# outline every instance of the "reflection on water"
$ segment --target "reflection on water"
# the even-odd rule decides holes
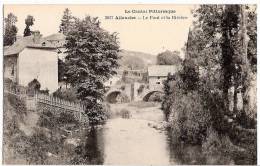
[[[125,164],[165,165],[190,164],[207,164],[209,160],[213,159],[215,158],[206,158],[203,154],[200,146],[194,146],[178,143],[176,144],[171,137],[172,134],[168,131],[164,131],[158,130],[152,127],[148,124],[158,124],[164,120],[163,114],[159,107],[139,108],[140,109],[129,107],[123,104],[123,108],[131,110],[131,118],[129,119],[118,117],[111,119],[101,128],[92,128],[87,137],[86,150],[86,157],[89,161],[89,164]]]
[[[104,148],[103,131],[95,128],[91,128],[91,129],[87,135],[86,146],[85,145],[86,151],[86,155],[85,155],[90,165],[91,164],[96,164],[100,165],[104,163]]]
[[[170,154],[169,156],[171,165],[172,164],[185,164],[198,165],[202,165],[207,164],[205,156],[203,155],[201,146],[197,145],[189,145],[182,143],[174,141],[172,137],[171,136],[172,134],[169,130],[167,134],[168,136],[168,147]]]

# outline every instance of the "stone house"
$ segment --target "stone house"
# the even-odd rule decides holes
[[[179,68],[174,65],[150,65],[152,66],[148,66],[148,76],[149,88],[152,89],[157,90],[161,90],[163,87],[163,81],[167,79],[168,74],[172,74],[171,75],[176,73],[178,69]]]
[[[4,56],[3,60],[4,64],[4,78],[9,78],[14,82],[20,85],[25,86],[34,79],[37,79],[41,85],[41,89],[48,89],[50,93],[54,92],[58,87],[58,61],[59,47],[62,45],[57,45],[57,43],[53,43],[43,38],[39,31],[34,31],[32,36],[23,37],[19,38],[13,45],[4,47]]]
[[[142,82],[146,81],[145,78],[146,71],[144,69],[134,70],[130,69],[127,69],[123,70],[123,72],[122,77],[123,81],[128,82]]]

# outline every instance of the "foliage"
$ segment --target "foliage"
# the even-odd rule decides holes
[[[72,15],[71,11],[67,8],[66,8],[63,13],[62,20],[61,18],[61,23],[59,27],[60,28],[59,32],[65,34],[63,35],[67,35],[69,31],[73,28],[73,24],[75,20],[75,19]]]
[[[209,111],[205,110],[204,109],[202,104],[200,103],[202,102],[200,97],[199,97],[197,92],[190,92],[185,95],[180,91],[176,91],[171,99],[172,104],[170,109],[171,109],[169,116],[169,122],[172,130],[174,134],[177,138],[178,139],[187,143],[200,144],[202,143],[206,136],[206,132],[208,128],[211,124],[211,119]]]
[[[59,83],[61,81],[66,81],[66,65],[64,61],[59,58],[58,59],[58,79]]]
[[[53,129],[58,128],[66,126],[64,125],[72,124],[77,125],[75,126],[79,127],[79,121],[78,121],[74,118],[73,114],[64,112],[62,112],[59,116],[55,115],[50,111],[44,111],[40,116],[40,118],[38,122],[38,125],[42,127],[47,127],[45,128]]]
[[[29,113],[25,106],[25,103],[21,99],[14,95],[8,94],[4,94],[4,114],[3,147],[4,163],[7,164],[52,164],[73,164],[77,160],[81,160],[84,164],[88,164],[88,158],[85,156],[81,156],[77,153],[77,149],[75,145],[73,146],[66,145],[66,136],[65,132],[60,129],[65,127],[69,124],[74,125],[77,130],[79,127],[79,122],[75,120],[71,114],[61,113],[60,116],[53,114],[53,110],[51,110],[40,112],[33,112],[39,116],[37,123],[32,126],[27,126],[25,122],[28,118]],[[30,128],[32,131],[31,135],[26,135],[21,127],[23,125],[26,129]],[[82,141],[82,145],[86,137],[84,136]],[[74,140],[76,140],[77,136],[73,135]]]
[[[183,83],[179,84],[184,91],[189,92],[187,91],[192,91],[198,89],[199,79],[199,74],[195,67],[194,63],[192,61],[184,59],[182,66],[182,70],[178,73],[182,82]]]
[[[205,141],[202,145],[202,151],[207,157],[207,164],[223,164],[230,165],[228,164],[233,164],[235,163],[230,163],[231,159],[231,157],[230,153],[235,150],[237,150],[238,153],[240,149],[239,150],[235,149],[235,147],[230,140],[228,136],[223,136],[221,137],[214,129],[210,128],[207,131],[207,137]]]
[[[40,82],[36,79],[33,79],[32,81],[28,83],[28,84],[29,89],[36,90],[34,91],[39,91],[41,87],[41,86]]]
[[[256,7],[248,7],[248,11],[247,28],[247,34],[249,38],[247,52],[248,58],[251,65],[251,69],[254,73],[258,70],[256,68],[257,62],[257,28],[257,20]]]
[[[49,89],[47,88],[43,90],[39,90],[40,93],[43,94],[49,95]]]
[[[24,30],[24,37],[29,36],[32,34],[31,29],[30,31],[30,26],[34,25],[34,21],[35,21],[34,17],[30,15],[29,14],[25,20],[26,28]]]
[[[53,94],[54,97],[59,97],[57,98],[63,99],[69,101],[74,101],[72,102],[78,101],[77,94],[77,90],[74,88],[73,87],[65,89],[61,88],[57,89]]]
[[[246,114],[248,100],[246,95],[249,87],[251,69],[254,73],[256,60],[255,53],[256,46],[255,39],[256,35],[255,14],[255,10],[241,5],[202,5],[193,12],[195,19],[193,26],[189,33],[185,56],[185,60],[182,66],[182,70],[174,76],[169,75],[164,84],[165,95],[162,106],[168,120],[175,136],[185,142],[198,143],[202,143],[203,151],[209,155],[213,155],[213,158],[219,161],[209,161],[210,164],[231,164],[225,162],[229,160],[223,154],[231,153],[237,159],[243,157],[248,159],[248,153],[255,157],[255,150],[254,137],[250,137],[243,138],[236,142],[237,138],[240,138],[239,133],[231,135],[237,126],[242,126],[244,130],[250,130],[244,128],[250,126],[256,126],[248,118]],[[242,112],[238,113],[235,107],[230,113],[229,109],[230,101],[237,102],[237,95],[238,91],[242,86],[243,108]],[[229,97],[229,91],[232,86],[235,89],[233,97]],[[245,143],[249,147],[247,152],[243,152],[244,145]],[[248,48],[247,46],[246,33],[249,37]],[[245,31],[245,20],[249,21],[248,23]],[[251,156],[252,159],[249,163],[257,161]]]
[[[148,99],[149,102],[161,102],[163,98],[164,94],[163,96],[163,93],[159,92],[155,92],[151,94]]]
[[[181,65],[179,64],[183,61],[182,60],[180,57],[180,52],[178,51],[174,51],[172,52],[168,50],[167,51],[160,53],[157,55],[157,64],[160,65]]]
[[[7,16],[7,18],[4,18],[4,36],[3,38],[4,46],[12,45],[16,40],[17,31],[18,31],[17,27],[15,25],[17,21],[17,17],[12,13],[9,13]]]
[[[91,121],[94,123],[105,120],[106,119],[102,111],[102,104],[104,93],[104,85],[103,83],[116,73],[115,69],[119,67],[118,63],[119,55],[118,57],[119,47],[117,38],[115,33],[111,34],[104,30],[100,27],[100,23],[97,18],[92,18],[88,16],[83,19],[84,20],[77,19],[73,27],[68,33],[66,39],[67,41],[65,45],[67,54],[65,62],[68,69],[66,73],[68,81],[73,86],[77,88],[77,94],[79,99],[83,101],[86,105],[87,110],[86,111],[89,116]]]
[[[255,44],[256,31],[255,8],[254,6],[232,5],[202,5],[193,12],[196,20],[194,23],[194,27],[189,34],[189,40],[187,44],[187,53],[186,51],[187,58],[191,59],[195,62],[196,66],[199,66],[205,70],[205,74],[206,76],[204,81],[208,83],[209,86],[222,91],[225,104],[225,110],[228,111],[227,107],[229,106],[228,91],[230,87],[234,86],[235,88],[234,102],[236,102],[236,95],[238,87],[242,85],[242,93],[246,95],[248,89],[249,75],[251,69],[255,72],[256,55],[255,57],[256,42]],[[247,100],[247,96],[243,94],[244,111],[246,111]],[[246,39],[248,34],[249,39],[248,48]],[[243,16],[247,15],[247,17],[243,20]],[[244,22],[248,22],[246,28]],[[216,74],[219,78],[213,78]],[[236,113],[236,108],[233,109]]]

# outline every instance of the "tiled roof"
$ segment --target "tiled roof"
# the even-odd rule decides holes
[[[64,34],[60,33],[57,33],[50,35],[46,37],[44,37],[45,40],[50,41],[64,41],[66,37]]]
[[[148,66],[148,76],[166,76],[170,73],[172,74],[176,72],[177,71],[177,67],[173,65],[151,65],[153,66]]]
[[[16,42],[13,45],[9,46],[5,46],[4,49],[4,56],[12,55],[20,53],[23,49],[27,47],[31,48],[46,49],[57,49],[55,48],[60,47],[55,43],[50,42],[44,38],[40,38],[38,42],[34,42],[34,36],[32,35],[30,36],[18,38]],[[55,36],[50,35],[53,37]]]
[[[26,36],[28,37],[23,37],[19,39],[17,39],[17,40],[13,45],[9,46],[5,46],[4,49],[4,55],[10,55],[17,54],[23,50],[29,43],[33,42],[33,36]]]

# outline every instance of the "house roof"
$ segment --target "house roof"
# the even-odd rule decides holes
[[[44,37],[45,40],[50,41],[64,41],[66,37],[64,34],[60,33],[57,33],[50,35],[46,37]]]
[[[177,71],[177,67],[173,65],[151,65],[153,66],[148,66],[148,76],[168,76],[169,73],[173,74],[174,73]]]
[[[23,37],[17,39],[17,40],[13,45],[9,46],[5,46],[4,49],[4,56],[19,54],[20,52],[24,50],[24,48],[28,47],[28,48],[45,49],[56,49],[57,47],[57,45],[48,41],[44,38],[39,38],[37,42],[35,42],[34,37],[32,34],[31,36]]]

